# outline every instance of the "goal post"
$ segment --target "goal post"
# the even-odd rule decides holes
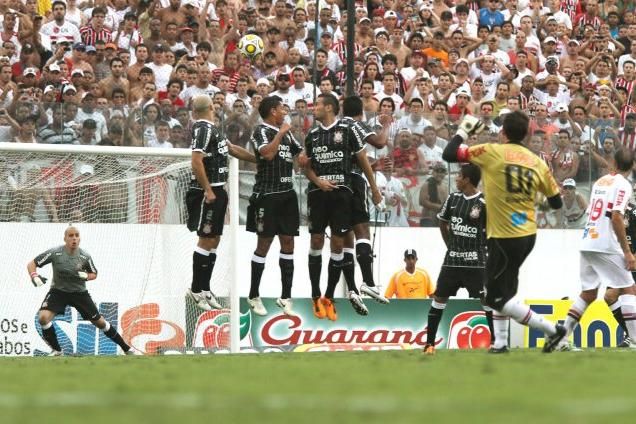
[[[62,244],[63,229],[70,223],[78,225],[82,238],[81,247],[92,255],[99,272],[97,280],[86,285],[99,308],[115,321],[118,329],[133,346],[149,353],[178,349],[188,350],[223,349],[238,353],[240,344],[238,272],[239,190],[239,168],[237,159],[230,158],[230,172],[227,187],[229,203],[225,229],[218,251],[211,287],[225,306],[223,310],[204,313],[186,301],[185,292],[190,285],[192,273],[192,253],[198,237],[186,229],[187,211],[185,205],[185,195],[191,179],[190,149],[0,143],[0,239],[14,241],[0,246],[0,254],[9,260],[3,265],[8,271],[4,276],[0,309],[7,315],[34,326],[37,332],[39,326],[34,317],[49,287],[34,290],[28,281],[25,264],[44,250]],[[110,342],[92,328],[73,310],[56,320],[55,325],[69,352],[87,354],[106,354],[116,352]],[[48,349],[36,332],[32,350],[44,352]],[[44,274],[51,277],[50,267],[43,270]]]

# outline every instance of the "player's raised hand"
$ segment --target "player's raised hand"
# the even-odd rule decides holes
[[[46,284],[47,280],[46,278],[36,273],[32,273],[34,274],[31,274],[31,280],[34,287],[40,287]]]
[[[280,126],[279,132],[282,134],[285,134],[290,131],[292,127],[291,126],[289,123],[285,122]]]
[[[469,115],[465,115],[462,120],[459,126],[457,133],[459,135],[465,140],[471,135],[480,133],[485,129],[485,125],[476,117]]]

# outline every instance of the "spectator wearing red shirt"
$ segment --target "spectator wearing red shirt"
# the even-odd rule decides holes
[[[403,128],[398,131],[395,150],[392,153],[392,158],[394,166],[394,170],[397,176],[409,176],[416,175],[419,168],[419,163],[417,149],[412,140],[412,132],[407,128]]]

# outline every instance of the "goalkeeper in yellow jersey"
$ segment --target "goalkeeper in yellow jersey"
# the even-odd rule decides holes
[[[561,209],[562,203],[559,188],[546,163],[522,144],[528,135],[529,119],[523,112],[516,111],[506,115],[499,135],[501,144],[482,144],[469,147],[461,144],[472,134],[479,133],[485,126],[477,117],[465,116],[456,134],[443,152],[443,159],[450,162],[470,162],[481,167],[484,183],[484,195],[488,205],[487,224],[487,244],[488,256],[486,264],[486,304],[497,312],[493,314],[494,321],[505,322],[500,318],[509,316],[520,323],[542,331],[547,335],[543,352],[552,352],[567,332],[564,326],[552,323],[535,313],[517,297],[519,269],[534,247],[536,237],[535,202],[537,192],[543,193],[553,209]],[[503,342],[497,337],[494,348],[504,348],[496,344]]]
[[[58,314],[63,314],[67,305],[75,308],[84,318],[103,331],[105,335],[119,345],[125,354],[130,355],[134,353],[118,332],[101,315],[86,288],[86,281],[91,281],[97,278],[97,270],[90,255],[79,247],[80,241],[80,233],[77,228],[70,226],[64,231],[64,245],[47,250],[28,263],[27,268],[35,287],[40,287],[46,283],[46,279],[38,274],[36,270],[50,263],[53,268],[53,278],[50,289],[45,298],[39,311],[38,320],[41,326],[43,338],[52,349],[52,356],[58,356],[62,354],[53,323],[54,317]]]

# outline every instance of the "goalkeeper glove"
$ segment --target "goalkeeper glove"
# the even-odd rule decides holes
[[[83,280],[88,280],[88,273],[81,271],[78,272],[78,277]]]
[[[45,277],[41,276],[35,272],[31,274],[31,280],[34,287],[38,287],[42,286],[46,284],[47,280]]]
[[[469,136],[473,134],[478,134],[485,129],[485,125],[476,117],[469,115],[465,115],[460,124],[457,133],[464,140],[468,139]]]

